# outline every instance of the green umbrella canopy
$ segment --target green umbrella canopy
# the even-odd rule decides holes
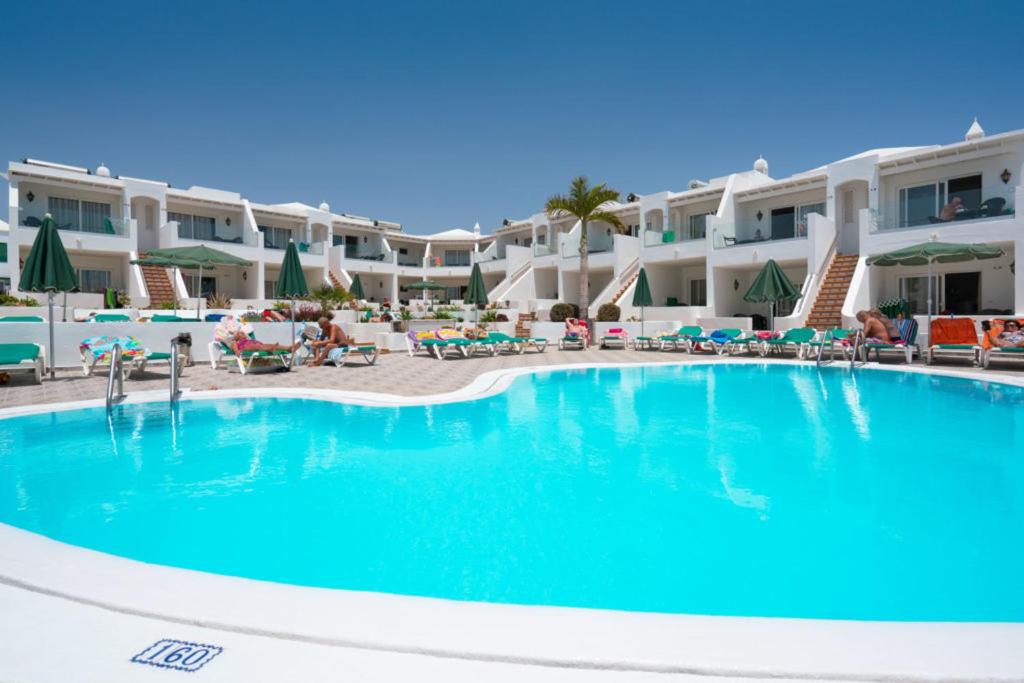
[[[173,268],[200,268],[200,263],[179,258],[164,258],[149,256],[140,258],[129,261],[132,264]],[[211,266],[204,266],[207,271],[214,268]]]
[[[293,241],[289,241],[283,260],[280,274],[278,280],[275,295],[279,298],[293,299],[309,295],[309,291],[305,277],[302,270],[297,247]]]
[[[37,292],[73,292],[78,290],[78,280],[59,235],[57,225],[48,213],[41,225],[22,269],[19,287],[22,291]]]
[[[985,244],[962,244],[931,241],[902,249],[869,257],[866,262],[867,265],[888,266],[902,265],[909,266],[927,265],[932,262],[945,263],[961,262],[979,259],[987,259],[998,258],[1004,254],[1003,250],[997,246]]]
[[[780,301],[795,300],[801,297],[799,289],[790,281],[781,268],[773,259],[769,259],[743,297],[745,301],[756,303],[774,303]]]
[[[158,259],[163,259],[169,262],[177,262],[181,264],[176,267],[194,268],[201,267],[205,269],[215,265],[226,265],[251,266],[252,262],[222,251],[217,250],[203,245],[180,247],[150,250],[147,258]]]
[[[469,284],[466,295],[465,302],[471,305],[486,305],[488,301],[487,293],[478,262],[473,267],[470,277]]]
[[[405,286],[405,289],[414,290],[443,290],[448,288],[446,286],[433,281],[426,280],[424,281],[416,282]]]
[[[632,305],[642,307],[651,306],[653,303],[653,299],[645,268],[641,268],[638,276],[633,298]]]
[[[349,291],[352,296],[356,299],[366,299],[359,274],[356,274],[353,278]]]

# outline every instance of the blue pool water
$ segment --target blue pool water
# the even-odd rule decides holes
[[[0,420],[0,521],[66,542],[143,561],[279,582],[471,600],[685,613],[897,620],[1024,621],[1024,390],[1000,385],[903,373],[773,366],[711,366],[582,370],[521,377],[505,393],[478,401],[429,407],[369,408],[301,400],[250,399],[184,402],[173,413],[166,404],[122,406],[109,424],[103,410],[76,411]]]

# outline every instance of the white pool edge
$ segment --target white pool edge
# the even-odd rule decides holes
[[[869,622],[658,614],[465,602],[352,591],[320,589],[251,580],[147,564],[73,546],[0,523],[0,584],[128,615],[285,640],[395,653],[567,668],[777,678],[910,681],[966,680],[991,681],[1024,680],[1024,623],[984,623]],[[345,391],[298,389],[249,389],[188,392],[183,400],[262,397],[308,398],[374,406],[426,405],[484,398],[505,390],[515,378],[527,374],[596,368],[697,366],[721,362],[710,358],[706,361],[572,364],[487,371],[461,390],[431,396],[405,397]],[[866,366],[873,370],[924,373],[1021,386],[1024,380],[916,367]],[[0,410],[0,418],[104,405],[102,399]],[[167,392],[139,392],[128,403],[167,401]],[[761,359],[729,359],[733,363],[766,364]]]

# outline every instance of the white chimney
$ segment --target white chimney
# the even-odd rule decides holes
[[[965,134],[965,140],[969,141],[983,138],[985,136],[985,132],[978,122],[977,117],[975,117],[972,124]]]

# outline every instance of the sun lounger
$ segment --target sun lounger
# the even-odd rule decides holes
[[[349,358],[356,356],[362,356],[368,365],[374,365],[378,357],[379,351],[375,344],[369,343],[357,343],[351,346],[342,346],[331,350],[328,354],[324,364],[330,363],[339,368],[344,366]]]
[[[697,344],[701,345],[702,349],[719,355],[723,354],[727,344],[737,338],[741,335],[741,330],[736,328],[726,328],[714,331],[709,335],[704,335],[686,338],[683,342],[685,348],[688,353],[692,353],[696,350]]]
[[[663,351],[670,350],[676,350],[680,348],[686,348],[686,340],[692,337],[697,337],[703,335],[703,329],[699,326],[682,326],[675,334],[663,335],[657,338],[659,346],[659,350]]]
[[[8,322],[12,323],[19,322],[46,322],[45,319],[39,316],[21,315],[12,315],[8,316],[0,316],[0,322]]]
[[[798,359],[804,359],[810,343],[818,333],[814,328],[806,327],[804,328],[794,328],[786,331],[782,337],[763,340],[760,346],[760,355],[764,357],[773,352],[783,355],[787,349],[794,348]]]
[[[170,322],[194,322],[197,321],[193,318],[186,319],[176,315],[158,314],[154,314],[149,321],[153,322],[159,322],[163,323]]]
[[[892,351],[899,352],[905,359],[906,363],[911,364],[914,354],[920,353],[917,343],[918,325],[915,319],[904,319],[895,321],[900,335],[899,341],[892,343],[865,343],[862,347],[862,361],[867,361],[871,351],[875,352],[875,361],[881,361],[881,351]]]
[[[125,378],[137,372],[144,373],[147,365],[151,363],[166,363],[169,367],[172,354],[164,352],[153,352],[143,347],[135,337],[129,336],[118,337],[100,336],[86,339],[81,342],[79,348],[84,376],[90,376],[102,368],[109,368],[113,358],[113,348],[115,344],[120,345],[122,350],[122,366]],[[183,352],[179,354],[178,373],[182,374],[188,355]]]
[[[90,322],[95,322],[99,323],[108,322],[130,322],[131,318],[127,315],[123,314],[97,314],[90,319]]]
[[[979,353],[979,362],[983,368],[988,368],[993,358],[998,361],[1007,360],[1017,360],[1024,359],[1024,348],[1010,347],[999,347],[992,343],[992,339],[1002,332],[1006,321],[1015,319],[1008,318],[1006,319],[994,319],[988,322],[985,333],[982,338],[982,349]],[[1024,325],[1024,320],[1017,319],[1018,325]]]
[[[27,371],[33,373],[37,384],[41,383],[45,368],[45,352],[43,347],[37,344],[21,343],[13,343],[11,344],[0,344],[0,372],[12,372]]]
[[[515,337],[496,331],[488,331],[486,339],[495,342],[497,351],[506,351],[514,353],[521,354],[531,347],[538,352],[544,352],[549,341],[545,338]]]
[[[851,348],[846,341],[853,334],[853,330],[849,330],[844,328],[833,328],[824,332],[817,338],[807,343],[807,358],[817,359],[817,349],[824,346],[823,355],[826,351],[829,355],[829,360],[835,360],[835,350],[839,348],[845,361]]]
[[[929,338],[929,345],[926,351],[925,360],[926,364],[931,365],[938,359],[948,358],[956,360],[969,359],[974,366],[980,363],[980,354],[982,347],[978,342],[978,338],[974,319],[967,317],[962,318],[938,318],[932,320]]]
[[[271,370],[287,369],[291,367],[293,353],[287,349],[282,349],[273,351],[257,350],[245,351],[237,355],[228,345],[222,342],[214,341],[209,344],[211,368],[216,370],[222,362],[234,364],[243,376],[253,369],[260,368]]]
[[[628,333],[622,328],[610,328],[607,335],[602,336],[601,341],[600,348],[620,348],[625,349],[628,345]]]

